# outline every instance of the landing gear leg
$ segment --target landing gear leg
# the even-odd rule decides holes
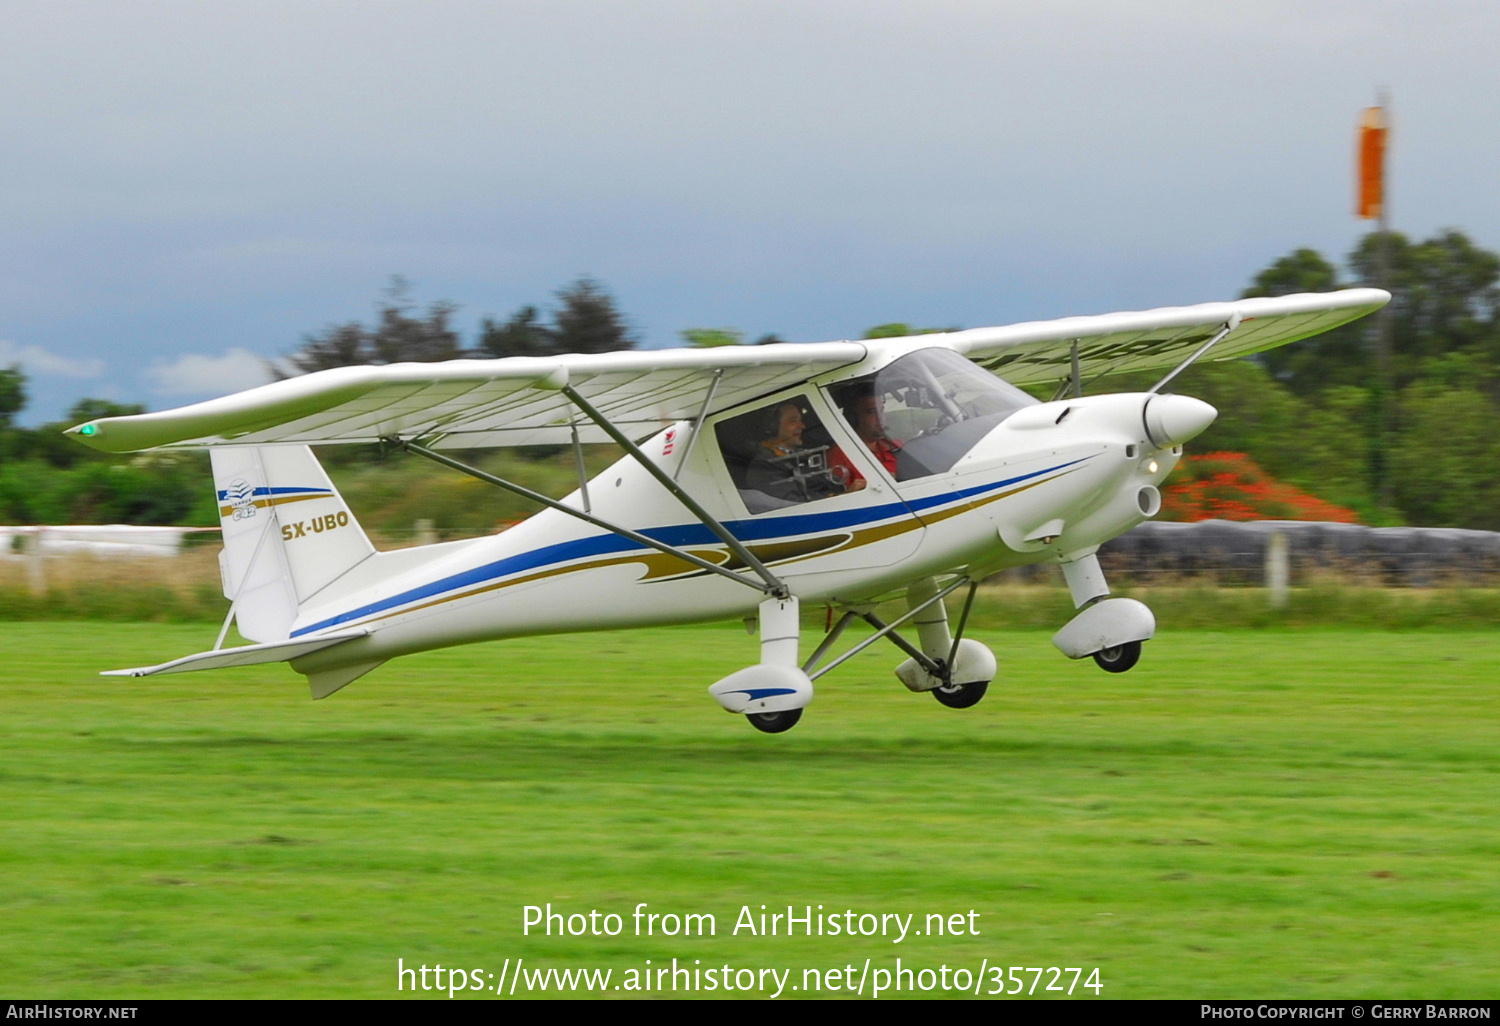
[[[769,597],[759,606],[759,625],[761,640],[761,662],[730,675],[711,686],[709,691],[727,711],[745,715],[752,726],[765,733],[779,733],[794,727],[813,695],[811,680],[798,663],[800,635],[800,605],[795,595],[783,598]]]
[[[1081,609],[1109,596],[1110,590],[1095,552],[1091,551],[1081,557],[1062,563],[1061,567],[1075,607]]]

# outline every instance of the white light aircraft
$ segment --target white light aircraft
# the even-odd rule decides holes
[[[760,660],[709,687],[720,705],[772,734],[792,727],[813,697],[813,681],[879,638],[890,638],[908,656],[895,671],[903,685],[957,709],[976,704],[997,672],[994,653],[963,633],[977,582],[1002,568],[1044,562],[1059,563],[1077,613],[1052,639],[1064,654],[1119,673],[1133,666],[1156,628],[1152,612],[1138,600],[1110,596],[1095,553],[1100,545],[1159,512],[1161,484],[1183,450],[1217,415],[1207,403],[1163,390],[1192,361],[1243,356],[1315,334],[1379,309],[1390,297],[1380,289],[1354,289],[864,341],[623,352],[342,368],[319,372],[175,410],[94,421],[69,429],[78,441],[109,452],[208,447],[223,526],[222,579],[230,609],[214,649],[154,666],[109,672],[132,676],[287,661],[322,699],[396,656],[464,643],[531,635],[744,617],[760,631]],[[548,508],[494,536],[384,552],[375,549],[308,446],[376,442],[406,450],[529,497]],[[612,442],[626,455],[591,481],[556,501],[467,465],[447,453],[499,446]],[[1168,369],[1146,393],[1084,395],[1083,384],[1109,372]],[[825,603],[844,615],[808,657],[802,657],[799,609]],[[875,631],[837,658],[824,658],[856,617]],[[877,601],[904,595],[907,611],[887,624],[874,611]],[[1042,403],[1015,386],[1056,382],[1056,399]],[[963,587],[968,595],[952,628],[943,599]],[[223,648],[231,621],[255,644]]]

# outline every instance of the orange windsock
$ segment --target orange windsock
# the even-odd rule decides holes
[[[1384,166],[1388,127],[1384,109],[1380,107],[1371,107],[1364,110],[1358,140],[1358,169],[1356,215],[1362,219],[1376,219],[1381,217],[1384,209]]]

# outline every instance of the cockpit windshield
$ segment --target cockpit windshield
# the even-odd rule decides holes
[[[829,387],[830,396],[874,457],[898,480],[908,480],[948,471],[991,430],[1013,412],[1039,401],[948,349],[924,349],[898,359],[875,374]]]

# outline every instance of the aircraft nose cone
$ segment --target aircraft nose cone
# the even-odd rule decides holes
[[[1144,421],[1148,438],[1159,447],[1165,448],[1182,444],[1200,434],[1216,419],[1218,411],[1210,404],[1188,396],[1157,394],[1148,399],[1144,409]]]

